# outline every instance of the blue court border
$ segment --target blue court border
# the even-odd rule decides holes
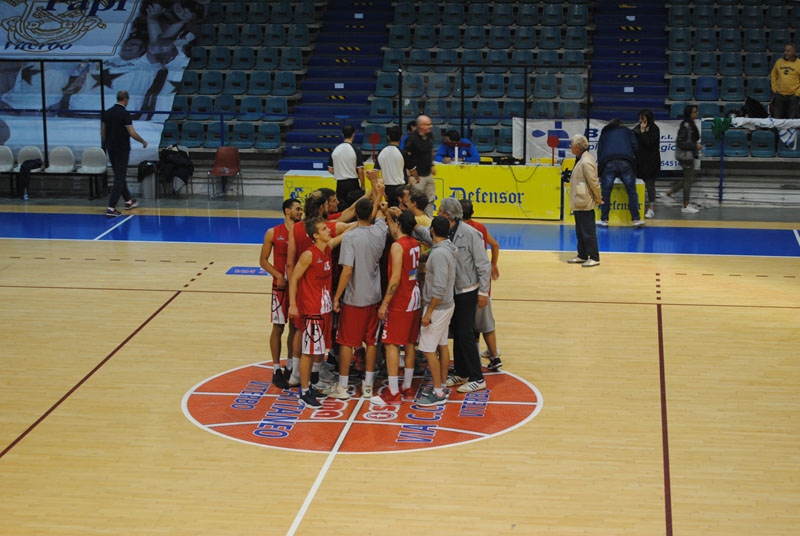
[[[276,218],[246,218],[178,215],[174,216],[136,215],[121,224],[121,219],[108,219],[102,214],[77,214],[0,212],[0,238],[16,239],[87,240],[145,242],[238,244],[261,244],[266,230],[281,222]],[[651,226],[640,229],[628,227],[597,228],[600,252],[750,256],[800,257],[800,236],[792,230],[722,228],[664,227]],[[570,225],[535,225],[496,223],[484,220],[486,226],[504,250],[573,252],[577,249],[574,228]]]

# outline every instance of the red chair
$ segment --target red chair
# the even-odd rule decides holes
[[[222,184],[224,193],[226,179],[232,179],[230,186],[233,186],[237,178],[239,183],[238,195],[243,197],[243,179],[240,165],[239,150],[237,147],[221,146],[217,148],[214,166],[208,173],[208,193],[209,197],[214,197],[215,191],[215,178],[220,177]]]

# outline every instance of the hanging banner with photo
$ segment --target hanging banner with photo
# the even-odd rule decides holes
[[[134,120],[134,128],[148,143],[147,150],[132,142],[130,163],[134,164],[147,159],[155,159],[164,123],[169,115],[154,112],[170,110],[191,54],[191,46],[205,17],[205,5],[196,1],[160,2],[156,0],[85,0],[81,1],[20,0],[0,2],[0,45],[3,49],[0,64],[0,141],[16,151],[27,144],[43,148],[45,123],[48,147],[69,146],[77,157],[87,147],[100,145],[100,109],[114,106],[118,91],[125,90],[131,95],[127,107]],[[42,117],[42,107],[47,111],[46,118]],[[101,87],[104,95],[104,104],[101,99]]]
[[[594,119],[590,119],[588,130],[585,119],[559,120],[561,119],[534,120],[528,119],[527,124],[527,135],[525,135],[523,122],[522,118],[513,118],[513,156],[519,159],[523,158],[523,139],[527,146],[527,159],[549,159],[555,153],[556,161],[574,157],[570,151],[570,139],[573,135],[582,134],[587,137],[589,144],[589,149],[596,157],[598,142],[602,128],[607,125],[609,121]],[[661,170],[681,170],[680,166],[675,157],[675,142],[680,121],[669,120],[657,122],[661,137]],[[637,126],[631,123],[630,128]]]

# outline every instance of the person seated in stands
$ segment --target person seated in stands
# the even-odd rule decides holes
[[[436,162],[450,163],[455,160],[455,151],[458,150],[458,162],[469,162],[476,163],[480,162],[480,156],[477,150],[469,139],[465,138],[461,138],[459,132],[454,129],[446,131],[446,139],[441,144],[434,158]],[[460,147],[448,146],[448,141],[452,144],[458,143],[463,144],[468,144],[468,147]]]

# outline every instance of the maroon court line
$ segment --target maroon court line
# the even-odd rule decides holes
[[[672,536],[673,532],[672,510],[671,501],[671,485],[669,456],[668,435],[667,412],[664,354],[662,312],[662,306],[659,302],[657,309],[658,344],[659,354],[660,389],[661,401],[662,439],[664,482],[665,515],[666,521],[666,536]]]
[[[163,304],[122,342],[73,387],[54,404],[18,437],[0,453],[0,459],[25,437],[39,424],[46,418],[62,403],[104,365],[135,336],[152,320],[172,302],[175,298],[181,294],[181,291],[176,291],[174,295]]]

